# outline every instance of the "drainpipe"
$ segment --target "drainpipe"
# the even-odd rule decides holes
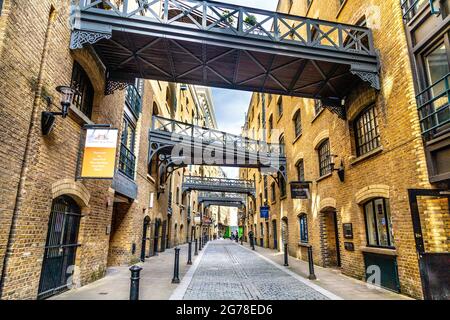
[[[41,99],[43,84],[44,67],[45,67],[47,61],[49,49],[49,36],[52,29],[52,24],[55,19],[56,11],[54,7],[51,7],[49,15],[41,58],[37,80],[37,84],[34,96],[33,104],[31,112],[29,125],[27,135],[25,148],[23,156],[19,182],[17,190],[8,238],[7,245],[2,268],[0,280],[0,300],[2,299],[3,295],[5,279],[10,257],[15,239],[18,216],[22,207],[29,164],[35,154],[31,151],[32,143],[36,142],[31,140],[32,135],[38,125],[38,116],[39,106]]]

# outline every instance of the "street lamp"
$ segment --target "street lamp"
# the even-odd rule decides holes
[[[337,171],[340,181],[343,182],[345,181],[345,169],[344,165],[343,160],[341,160],[341,164],[339,168],[336,169],[335,158],[339,157],[336,155],[330,155],[330,166],[331,172]]]
[[[55,124],[56,116],[62,116],[63,119],[67,117],[70,107],[73,102],[74,97],[79,93],[74,89],[68,86],[59,86],[55,89],[60,93],[60,98],[61,112],[54,112],[46,111],[42,112],[41,117],[41,130],[43,135],[48,135],[52,130]],[[49,97],[47,97],[47,102],[49,106],[52,104],[52,99]]]

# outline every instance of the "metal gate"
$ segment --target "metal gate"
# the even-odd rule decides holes
[[[61,196],[54,200],[53,203],[48,225],[48,231],[42,268],[38,293],[38,299],[44,299],[66,290],[71,283],[71,278],[73,274],[77,247],[80,245],[77,242],[81,215],[81,211],[79,207],[72,198],[65,196]]]
[[[424,299],[429,300],[450,300],[450,239],[449,229],[450,221],[450,190],[409,190],[409,198],[415,239],[419,262],[419,268],[421,277]]]

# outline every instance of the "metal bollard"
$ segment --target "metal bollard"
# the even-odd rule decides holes
[[[203,250],[202,249],[202,236],[200,236],[199,239],[199,251]]]
[[[288,267],[289,266],[288,261],[288,245],[289,244],[285,243],[284,248],[284,266]]]
[[[188,246],[188,258],[187,265],[192,265],[192,243],[193,242],[189,241]]]
[[[314,271],[314,266],[313,257],[312,246],[309,246],[308,249],[308,254],[309,270],[309,274],[308,279],[311,280],[316,280],[317,278]]]
[[[254,252],[255,248],[255,240],[252,236],[250,243],[251,242],[252,249]]]
[[[195,239],[195,250],[194,255],[197,256],[198,256],[198,239]]]
[[[131,279],[130,286],[130,300],[139,300],[139,289],[140,273],[142,269],[142,268],[136,265],[134,265],[129,269],[131,272],[131,276],[130,281]]]
[[[175,254],[174,271],[174,276],[172,280],[172,283],[176,284],[180,283],[179,274],[179,262],[180,250],[179,248],[175,248]]]

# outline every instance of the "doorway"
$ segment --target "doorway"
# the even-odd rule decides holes
[[[38,292],[38,299],[44,299],[66,290],[71,283],[70,279],[73,275],[74,267],[75,263],[76,251],[79,246],[78,241],[78,235],[81,216],[81,209],[72,198],[64,195],[53,200],[48,226],[48,230]]]
[[[277,226],[277,221],[275,220],[272,221],[273,237],[274,243],[273,243],[275,251],[276,250],[278,250],[278,243]]]
[[[424,299],[429,300],[450,300],[450,227],[450,190],[409,190],[409,197],[416,247],[418,255],[419,270],[422,284]]]
[[[324,267],[332,267],[340,268],[341,266],[340,244],[338,228],[337,214],[335,210],[331,210],[322,212],[321,239],[323,263]]]
[[[146,253],[147,240],[149,240],[147,237],[150,224],[150,219],[147,215],[147,217],[145,217],[143,225],[142,243],[141,250],[141,261],[145,263]]]

